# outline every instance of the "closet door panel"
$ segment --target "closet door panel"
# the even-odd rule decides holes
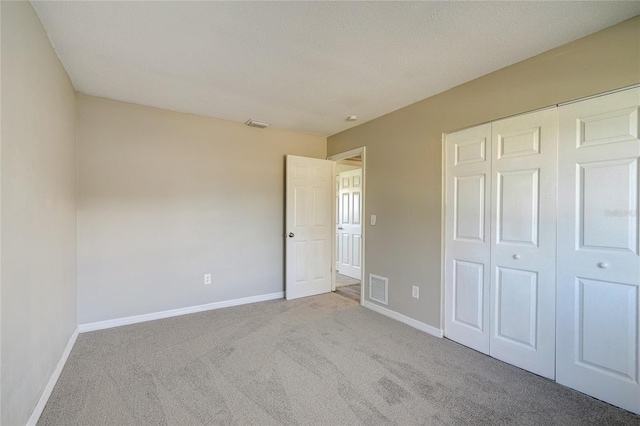
[[[580,350],[578,360],[583,366],[588,366],[602,374],[618,376],[620,379],[633,381],[637,380],[637,349],[634,343],[637,331],[638,297],[638,286],[610,282],[578,278],[575,283],[579,302],[577,308],[580,320],[578,346]],[[617,348],[616,352],[610,349]],[[601,320],[606,317],[606,321]]]
[[[578,175],[576,185],[578,200],[579,227],[578,238],[578,246],[582,249],[591,249],[599,251],[609,251],[633,254],[637,254],[638,248],[637,221],[633,214],[625,214],[632,211],[638,203],[637,190],[638,158],[624,158],[613,160],[586,162],[578,163]],[[617,220],[606,220],[607,213],[612,216],[627,216]],[[607,207],[603,216],[603,201],[606,201]]]
[[[492,124],[492,148],[493,152],[492,173],[491,310],[490,354],[494,357],[551,379],[555,378],[555,282],[557,169],[557,110],[550,109],[505,119]]]
[[[490,261],[489,220],[491,153],[490,137],[491,125],[486,124],[447,135],[445,142],[446,164],[445,189],[446,199],[445,258],[445,334],[449,338],[484,353],[489,353],[489,311]]]
[[[485,203],[485,194],[486,178],[484,174],[477,175],[454,177],[454,203],[453,207],[454,219],[454,240],[459,241],[468,240],[482,243],[484,239]]]
[[[527,245],[532,247],[537,246],[538,239],[539,187],[539,169],[533,169],[498,172],[496,177],[497,217],[496,223],[497,245],[506,243]]]
[[[625,91],[559,107],[559,212],[558,237],[558,330],[557,375],[558,382],[634,412],[640,413],[639,307],[640,261],[638,246],[639,196],[639,177],[638,164],[640,157],[639,120],[640,88]]]
[[[538,274],[534,271],[498,267],[495,286],[495,307],[496,325],[495,334],[500,338],[514,344],[535,350],[536,346],[537,328],[536,322],[538,299]]]

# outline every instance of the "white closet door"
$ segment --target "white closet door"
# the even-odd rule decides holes
[[[484,353],[489,353],[489,301],[490,279],[490,219],[489,215],[491,168],[491,124],[486,124],[447,135],[445,143],[446,155],[446,189],[445,286],[445,332],[447,337]]]
[[[550,109],[505,119],[492,123],[492,220],[491,243],[491,319],[490,355],[496,358],[551,379],[555,378],[555,320],[557,160],[557,109]]]
[[[639,159],[640,155],[639,124],[640,88],[562,106],[560,110],[558,259],[558,327],[557,378],[558,382],[634,412],[640,413],[639,360],[638,305],[640,277],[640,264],[638,240]]]
[[[339,213],[337,229],[337,235],[339,243],[339,251],[337,271],[341,274],[356,279],[361,280],[361,260],[362,238],[362,169],[357,169],[340,173],[337,178],[339,182]]]

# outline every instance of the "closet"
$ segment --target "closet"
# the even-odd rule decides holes
[[[640,279],[638,223],[639,176],[638,161],[640,157],[639,123],[640,89],[636,88],[513,117],[448,134],[445,139],[445,336],[494,357],[634,412],[640,413],[638,304]]]

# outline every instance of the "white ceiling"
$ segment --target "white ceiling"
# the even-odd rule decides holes
[[[151,106],[243,122],[250,118],[272,123],[274,127],[323,136],[331,135],[488,73],[612,25],[640,13],[640,1],[612,2],[179,2],[82,2],[32,2],[77,91],[82,93]],[[358,122],[345,121],[348,115],[358,115]]]

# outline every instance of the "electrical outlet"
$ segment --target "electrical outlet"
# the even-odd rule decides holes
[[[412,286],[412,297],[418,299],[419,299],[419,287],[417,286]]]
[[[204,284],[206,285],[210,285],[212,282],[212,275],[210,274],[205,274],[204,277]]]

